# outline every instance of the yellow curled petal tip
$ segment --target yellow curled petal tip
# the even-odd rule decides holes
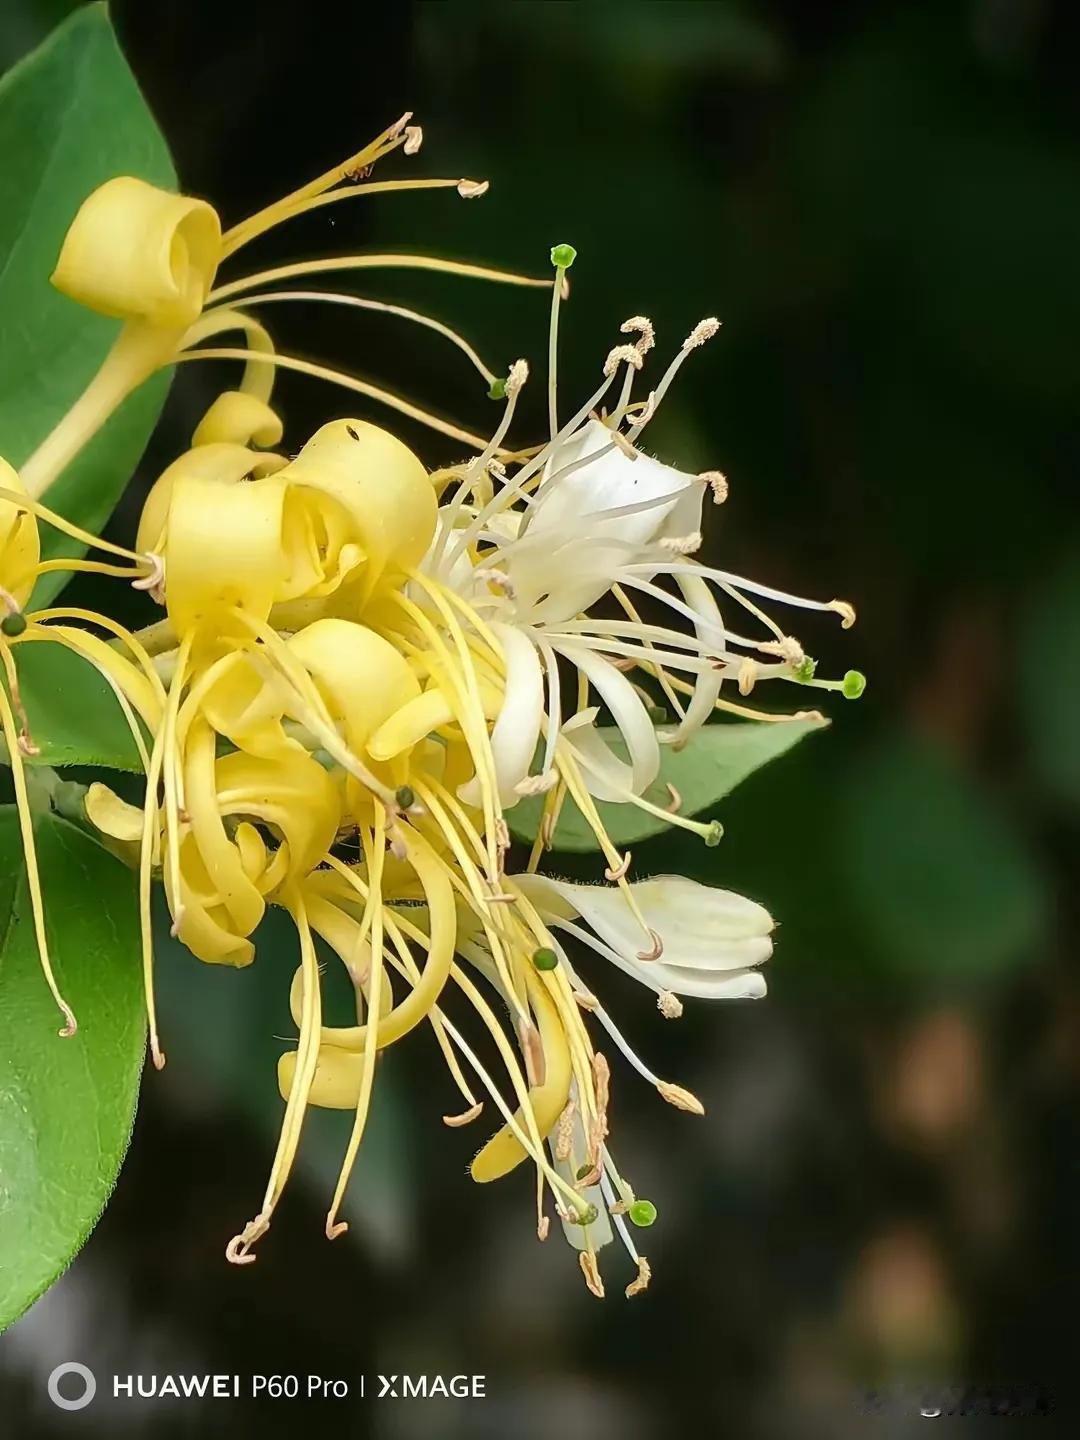
[[[64,294],[99,313],[126,320],[140,320],[155,326],[183,329],[192,323],[202,310],[221,256],[221,227],[216,211],[204,201],[170,193],[132,176],[118,176],[97,188],[82,204],[67,233],[50,282]]]

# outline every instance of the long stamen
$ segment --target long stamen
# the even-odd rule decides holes
[[[64,534],[86,546],[107,552],[131,561],[141,572],[149,568],[148,557],[106,540],[83,529],[24,493],[0,487],[0,501],[10,502],[19,511],[30,513]]]
[[[399,396],[349,374],[296,357],[227,348],[211,348],[185,351],[170,358],[169,364],[201,360],[242,360],[249,364],[265,365],[293,371],[330,382],[384,404],[441,433],[481,450],[487,443],[483,438],[435,416]]]
[[[240,222],[222,236],[224,254],[231,254],[251,240],[273,228],[296,206],[357,177],[369,167],[401,145],[406,145],[406,153],[411,153],[407,146],[408,134],[407,126],[412,112],[406,113],[358,151],[322,174]]]
[[[327,1239],[335,1239],[348,1228],[346,1222],[338,1222],[337,1217],[362,1139],[369,1111],[378,1049],[375,1036],[379,1025],[381,993],[384,966],[383,957],[383,910],[380,900],[374,900],[371,909],[371,966],[368,995],[368,1006],[372,1024],[364,1047],[360,1086],[353,1126],[325,1224]],[[381,893],[383,861],[385,854],[385,810],[376,803],[372,846],[369,862],[369,900]]]
[[[325,303],[395,316],[427,328],[444,337],[462,351],[487,384],[492,384],[496,378],[495,373],[488,367],[474,348],[464,337],[447,325],[426,314],[403,306],[345,293],[314,290],[274,291],[251,296],[243,301],[246,309],[261,305],[294,302]],[[207,315],[219,313],[211,310]]]
[[[299,276],[349,270],[372,269],[416,269],[530,288],[548,288],[552,281],[474,264],[421,255],[396,254],[329,257],[299,262],[269,269],[241,278],[218,287],[210,292],[207,304],[215,304],[231,296],[245,293],[262,285]]]
[[[297,1061],[278,1144],[260,1212],[226,1247],[226,1256],[233,1263],[244,1264],[255,1260],[250,1249],[267,1230],[295,1158],[308,1100],[318,1061],[321,1014],[321,1000],[317,957],[303,899],[297,891],[290,896],[290,904],[299,934],[303,975],[301,1027]]]
[[[44,903],[37,862],[33,824],[23,759],[19,746],[18,729],[4,686],[0,683],[0,732],[7,741],[8,761],[11,769],[36,941],[41,968],[52,996],[65,1021],[59,1033],[62,1038],[70,1038],[76,1034],[78,1026],[74,1013],[61,993],[52,968],[46,935]],[[0,644],[6,667],[11,658],[6,644]]]

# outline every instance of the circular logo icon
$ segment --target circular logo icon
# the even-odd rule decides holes
[[[64,1410],[72,1411],[84,1408],[90,1404],[96,1393],[96,1379],[89,1367],[77,1362],[66,1362],[57,1366],[50,1374],[47,1384],[49,1397],[56,1406]],[[69,1398],[60,1393],[60,1382],[70,1375],[77,1376],[82,1386],[82,1393]],[[68,1387],[69,1390],[78,1388],[78,1384]]]

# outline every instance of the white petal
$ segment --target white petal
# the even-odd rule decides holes
[[[712,592],[704,579],[698,575],[680,575],[676,579],[687,603],[702,617],[701,622],[695,622],[695,634],[706,644],[720,640],[719,650],[725,648],[725,632],[720,611]],[[670,738],[670,743],[683,743],[703,725],[712,714],[721,689],[724,672],[710,669],[701,671],[695,678],[693,695],[682,720]]]
[[[773,922],[765,908],[737,894],[705,886],[681,876],[660,876],[631,886],[646,923],[664,942],[663,956],[654,961],[642,961],[638,955],[648,946],[640,927],[620,891],[614,887],[581,885],[544,876],[520,875],[514,878],[549,923],[558,926],[579,917],[591,927],[623,970],[656,991],[669,989],[678,994],[708,998],[756,998],[766,992],[765,980],[754,968],[771,956]]]
[[[490,628],[502,646],[506,669],[504,698],[502,706],[491,732],[491,744],[501,807],[509,810],[520,798],[514,787],[528,774],[538,742],[544,708],[543,672],[535,649],[530,639],[519,630],[501,623],[492,623]],[[458,788],[458,796],[466,805],[479,805],[481,801],[480,785],[475,777]]]
[[[629,766],[602,741],[594,727],[574,731],[572,743],[583,763],[587,786],[591,794],[602,800],[623,801],[627,790],[640,796],[656,778],[660,767],[660,752],[654,725],[638,693],[622,672],[593,650],[570,642],[559,642],[554,648],[584,674],[610,711],[613,722],[622,735],[630,761]]]
[[[696,478],[664,465],[640,451],[634,460],[612,442],[610,428],[592,419],[562,444],[549,464],[528,529],[531,535],[559,533],[572,535],[586,529],[591,537],[614,537],[640,545],[661,534],[683,491],[696,491],[698,516],[704,485]],[[631,515],[611,516],[604,513],[650,500],[658,503]],[[558,472],[592,455],[598,457],[561,477]]]

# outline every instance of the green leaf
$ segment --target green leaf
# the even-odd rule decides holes
[[[80,204],[94,188],[116,174],[130,174],[171,189],[176,179],[166,146],[118,46],[104,4],[83,7],[0,81],[0,312],[4,318],[0,363],[0,454],[18,469],[59,421],[93,376],[118,330],[118,323],[93,313],[56,292],[48,282],[65,234]],[[164,400],[169,378],[164,374],[139,388],[49,490],[48,505],[97,534],[109,516],[144,448]],[[80,554],[80,547],[42,525],[44,556]],[[65,576],[51,573],[39,582],[33,604],[45,604],[61,587]]]
[[[1026,728],[1032,768],[1044,792],[1071,805],[1080,805],[1080,556],[1073,552],[1037,587],[1027,603],[1018,655],[1020,686],[1018,701]]]
[[[60,1018],[40,970],[32,925],[16,814],[12,806],[0,809],[0,1097],[0,1331],[18,1317],[67,1267],[98,1219],[113,1188],[131,1133],[144,1052],[144,1025],[135,878],[89,837],[56,816],[42,816],[37,827],[38,859],[45,890],[53,964],[60,988],[79,1019],[77,1035],[59,1039]]]
[[[671,783],[683,798],[682,813],[691,816],[710,808],[761,766],[787,752],[809,733],[826,727],[829,722],[821,717],[782,722],[718,723],[705,726],[682,751],[663,746],[660,777],[643,798],[664,808],[671,802],[666,786]],[[618,846],[633,843],[664,831],[668,823],[629,804],[600,803],[597,808],[613,842]],[[575,803],[567,797],[552,841],[555,849],[574,851],[595,850],[597,840]],[[514,836],[530,842],[538,832],[544,797],[527,797],[507,812],[507,821]],[[617,731],[601,729],[601,733],[615,751],[625,757],[626,751]]]
[[[82,765],[141,772],[143,766],[115,693],[90,662],[55,642],[21,642],[13,648],[22,699],[31,736],[39,752],[32,762],[55,767]]]
[[[870,947],[893,973],[934,988],[948,989],[995,978],[1035,955],[1048,917],[1048,898],[1040,870],[1018,829],[985,792],[943,752],[913,737],[896,734],[879,743],[848,770],[841,800],[840,870],[861,924],[849,941],[856,951]]]

